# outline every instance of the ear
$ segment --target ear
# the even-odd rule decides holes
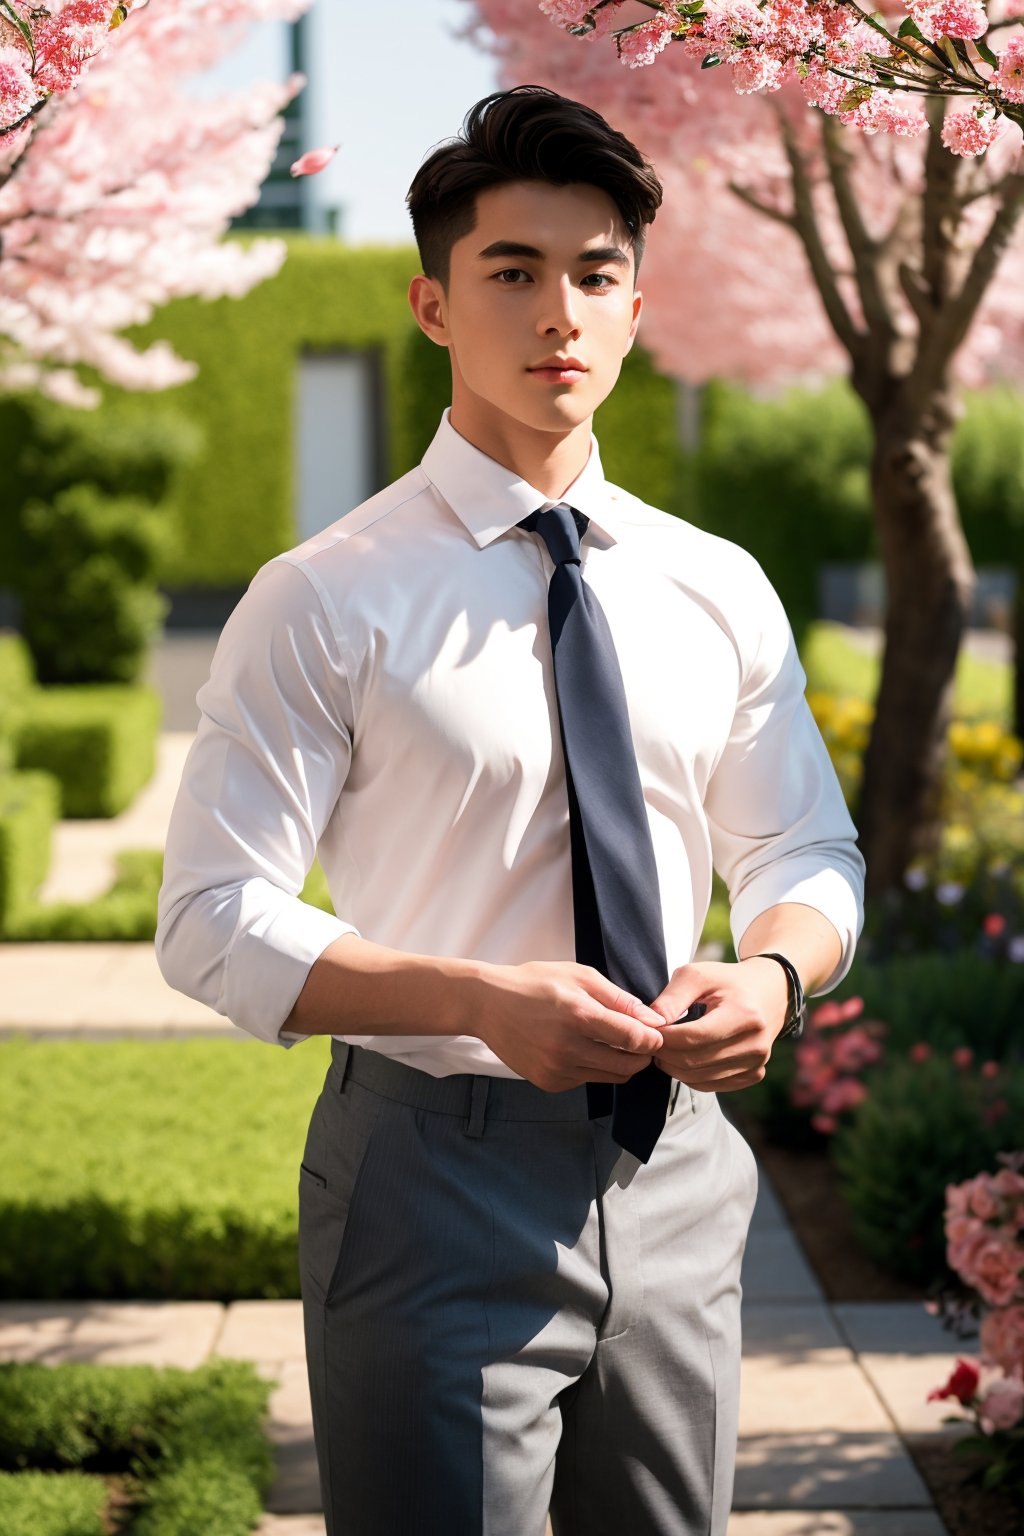
[[[418,274],[411,279],[408,294],[408,300],[417,323],[428,338],[440,346],[447,347],[451,344],[447,320],[447,302],[440,282],[423,274]]]
[[[631,349],[637,333],[643,302],[643,296],[641,291],[637,290],[634,294],[632,308],[632,318],[626,345],[623,355],[624,357]]]

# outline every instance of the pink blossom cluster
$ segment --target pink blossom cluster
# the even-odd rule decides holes
[[[982,1302],[980,1365],[961,1360],[945,1386],[929,1394],[930,1399],[951,1397],[976,1410],[985,1431],[1011,1430],[1024,1423],[1024,1171],[1024,1155],[1003,1158],[1004,1165],[995,1174],[983,1173],[946,1189],[945,1224],[948,1262]],[[998,1372],[983,1394],[980,1390],[981,1366]]]
[[[113,0],[51,0],[47,7],[37,7],[22,0],[13,0],[14,10],[31,37],[31,49],[22,29],[9,19],[0,16],[0,49],[4,58],[0,70],[0,129],[19,131],[19,124],[35,106],[53,94],[62,94],[72,89],[104,46],[110,33],[122,22],[124,12],[113,4]],[[133,0],[126,0],[125,12]]]
[[[48,13],[33,20],[37,67],[54,92],[28,122],[0,139],[0,389],[35,389],[72,406],[95,406],[101,395],[77,371],[83,364],[122,388],[156,390],[193,378],[196,367],[159,340],[141,350],[118,333],[149,320],[157,307],[177,296],[239,296],[279,270],[287,249],[282,240],[222,241],[230,219],[257,200],[284,126],[279,113],[305,82],[297,75],[282,84],[258,84],[221,99],[196,99],[187,82],[238,45],[248,24],[277,17],[293,20],[310,0],[166,0],[133,6],[124,22],[108,32],[114,0],[49,0]],[[28,103],[24,60],[30,57],[15,26],[6,24],[0,38],[0,105],[13,121]],[[17,0],[18,14],[28,17],[34,8]]]
[[[808,1016],[809,1028],[797,1043],[795,1053],[795,1071],[790,1100],[798,1107],[814,1109],[810,1124],[826,1136],[838,1129],[840,1114],[861,1104],[868,1095],[860,1073],[882,1060],[883,1048],[880,1039],[886,1027],[877,1021],[861,1023],[834,1035],[822,1033],[838,1026],[852,1023],[863,1014],[863,999],[855,997],[842,1002],[826,1002]]]
[[[991,1307],[1003,1307],[1024,1302],[1024,1175],[1007,1166],[992,1175],[983,1173],[959,1185],[949,1186],[946,1193],[947,1258],[950,1265]],[[1023,1354],[1019,1363],[1024,1369]]]
[[[718,63],[728,65],[733,89],[740,94],[778,92],[795,73],[808,103],[867,133],[914,137],[928,127],[919,91],[933,88],[943,72],[957,94],[974,105],[947,115],[942,137],[948,149],[959,156],[977,156],[989,148],[1004,125],[1005,110],[1024,103],[1024,39],[1012,37],[998,58],[988,48],[986,74],[926,45],[948,39],[971,45],[985,37],[991,24],[990,7],[981,0],[905,0],[915,36],[899,37],[900,16],[867,25],[865,9],[831,0],[704,0],[703,10],[684,7],[681,0],[662,0],[639,21],[621,15],[625,0],[601,6],[592,0],[540,0],[540,10],[557,24],[591,38],[612,34],[620,61],[632,69],[653,64],[672,39],[680,39],[685,57],[702,65]],[[1024,11],[1024,0],[1004,0],[1014,17]]]

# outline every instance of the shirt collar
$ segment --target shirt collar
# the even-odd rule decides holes
[[[434,437],[422,460],[422,467],[437,491],[465,526],[481,549],[488,545],[530,513],[556,503],[516,474],[477,448],[450,425],[450,408],[446,408]],[[589,457],[583,469],[559,500],[569,502],[615,543],[614,530],[609,526],[610,490],[603,473],[596,437],[591,433]]]

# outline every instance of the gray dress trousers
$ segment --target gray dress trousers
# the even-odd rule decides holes
[[[466,1074],[438,1079],[367,1050],[332,1041],[332,1062],[312,1116],[299,1175],[299,1260],[313,1423],[328,1536],[543,1536],[549,1508],[555,1536],[725,1536],[731,1500],[737,1432],[740,1355],[740,1265],[756,1192],[756,1166],[748,1144],[723,1116],[716,1096],[681,1089],[647,1166],[611,1141],[608,1117],[588,1120],[584,1088],[551,1095],[523,1081]]]

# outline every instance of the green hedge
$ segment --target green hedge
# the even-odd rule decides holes
[[[293,431],[297,362],[302,351],[365,350],[377,355],[384,417],[384,477],[393,480],[418,463],[451,396],[448,352],[428,341],[414,322],[406,297],[409,279],[420,269],[414,246],[350,248],[331,238],[288,233],[289,256],[279,273],[240,299],[182,299],[162,308],[149,324],[130,333],[140,344],[165,336],[182,355],[199,362],[198,378],[160,397],[203,436],[205,448],[179,470],[174,483],[174,547],[168,550],[160,575],[166,587],[246,584],[260,565],[298,540],[293,511],[295,472]],[[625,359],[620,387],[598,415],[597,426],[607,475],[663,507],[676,495],[678,451],[675,445],[675,388],[637,347]],[[153,411],[152,398],[107,388],[103,415],[127,435]],[[0,457],[18,429],[7,425],[6,406],[0,406]]]
[[[162,706],[158,692],[147,686],[109,684],[81,685],[41,689],[30,696],[18,733],[17,763],[20,769],[39,768],[53,774],[61,783],[62,817],[112,817],[126,808],[154,773]]]
[[[17,733],[25,706],[36,685],[35,673],[30,651],[20,636],[13,633],[0,633],[0,776],[13,768]]]
[[[124,850],[115,857],[115,881],[105,893],[89,901],[31,902],[23,904],[19,912],[0,932],[0,938],[18,942],[151,942],[155,939],[158,897],[162,874],[162,853],[158,850]]]
[[[166,514],[139,497],[112,496],[85,482],[60,489],[49,500],[29,499],[21,513],[26,559],[17,576],[22,631],[34,657],[39,681],[45,684],[134,683],[142,672],[151,643],[157,638],[168,604],[156,589],[158,565],[169,540]]]
[[[60,785],[47,771],[0,773],[0,935],[5,937],[32,908],[34,898],[48,871],[53,826],[60,814]]]
[[[18,1035],[0,1042],[0,1298],[116,1297],[216,1299],[297,1297],[297,1178],[308,1122],[330,1061],[328,1038],[308,1040],[289,1051],[248,1040],[240,1031],[237,1039],[203,1039],[45,1042]]]
[[[102,1464],[105,1473],[123,1473],[135,1508],[130,1527],[134,1536],[247,1536],[259,1519],[273,1474],[273,1459],[263,1429],[272,1383],[261,1378],[251,1362],[213,1359],[192,1372],[172,1367],[0,1364],[0,1469],[0,1528],[6,1536],[90,1536],[109,1527],[91,1524],[95,1510],[88,1484],[103,1486],[100,1478],[85,1478],[76,1469]],[[47,1478],[34,1468],[62,1474]],[[60,1484],[65,1482],[70,1493],[61,1497]]]

